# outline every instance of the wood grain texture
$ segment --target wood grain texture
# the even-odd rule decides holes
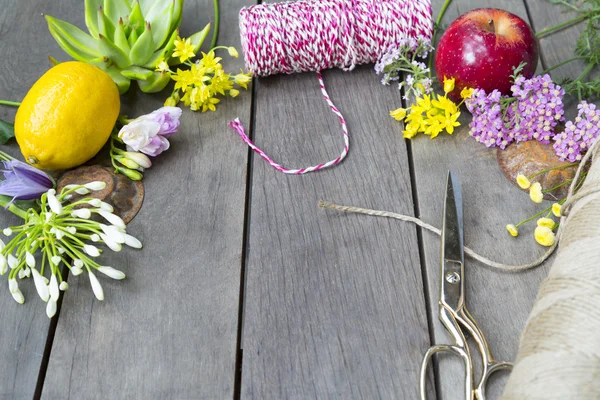
[[[417,375],[421,354],[429,343],[415,227],[371,217],[344,214],[317,209],[318,199],[413,214],[413,207],[405,143],[399,137],[399,126],[388,117],[388,109],[400,105],[400,94],[395,87],[383,87],[370,67],[362,67],[350,73],[336,70],[325,71],[325,83],[332,98],[348,121],[351,144],[349,157],[338,167],[302,176],[285,176],[254,155],[253,166],[243,340],[244,353],[241,398],[246,399],[411,399],[417,397]],[[340,126],[322,98],[315,73],[265,78],[258,80],[254,137],[257,144],[284,166],[298,168],[326,161],[337,156],[343,144]]]
[[[2,1],[0,9],[0,51],[3,55],[0,59],[0,98],[15,101],[21,101],[31,86],[50,66],[46,55],[60,53],[60,49],[48,32],[41,12],[68,15],[73,12],[82,15],[83,3],[74,5],[63,2],[47,2],[39,0],[20,1],[16,0]],[[18,400],[31,399],[35,391],[49,328],[50,322],[45,313],[45,304],[38,297],[32,282],[22,282],[20,287],[24,294],[26,301],[24,305],[17,304],[9,293],[6,274],[0,278],[0,361],[0,400]],[[6,211],[0,211],[0,227],[19,224],[22,220]],[[13,123],[16,108],[0,106],[0,118]],[[2,150],[22,160],[16,141],[12,141],[2,146]],[[8,238],[1,237],[6,243]]]
[[[478,143],[468,135],[469,114],[465,110],[460,120],[463,125],[451,136],[444,134],[432,141],[423,136],[411,140],[417,195],[420,218],[440,228],[447,170],[455,172],[463,184],[465,244],[481,254],[499,262],[515,264],[533,261],[545,251],[533,239],[533,225],[522,226],[519,238],[512,238],[504,228],[506,224],[518,222],[538,212],[540,208],[530,201],[528,195],[509,182],[502,174],[496,162],[496,152]],[[544,266],[524,273],[512,274],[492,270],[468,258],[466,262],[466,304],[487,337],[494,356],[502,360],[513,360],[516,355],[520,334],[536,296],[539,283],[546,275],[549,263]],[[438,237],[428,232],[423,232],[424,267],[426,271],[429,302],[435,343],[448,343],[449,339],[445,329],[438,320],[439,280],[439,260],[440,242]],[[437,364],[438,399],[460,399],[463,392],[463,366],[457,357],[442,357]],[[482,7],[491,7],[509,10],[527,21],[528,17],[523,1],[509,0],[484,0],[476,3],[468,0],[453,0],[441,24],[446,27],[457,17],[471,9]],[[489,398],[494,399],[499,397],[506,378],[502,373],[489,384]],[[438,13],[443,1],[433,0],[434,16]]]
[[[70,289],[65,296],[54,340],[42,395],[42,399],[224,399],[233,397],[239,305],[239,290],[246,186],[247,150],[230,131],[227,122],[236,117],[248,120],[250,113],[251,93],[243,92],[238,99],[224,99],[215,113],[196,113],[184,108],[180,132],[172,137],[170,150],[158,157],[145,175],[146,198],[140,213],[129,225],[128,231],[143,241],[144,247],[141,251],[125,250],[117,254],[104,253],[103,262],[123,270],[128,276],[125,281],[101,280],[105,291],[105,302],[94,300],[87,277],[83,276],[69,278]],[[185,36],[201,29],[212,17],[212,1],[188,1],[185,5],[181,34]],[[220,43],[239,46],[239,36],[236,30],[238,9],[251,1],[229,1],[226,7],[222,7]],[[168,92],[150,96],[134,90],[126,98],[122,111],[131,116],[141,115],[161,106]],[[241,58],[233,60],[224,54],[225,69],[237,72],[243,65]],[[61,14],[82,27],[84,14],[72,11]],[[72,0],[74,6],[82,1]]]

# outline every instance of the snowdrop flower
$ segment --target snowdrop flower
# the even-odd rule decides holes
[[[91,213],[90,209],[86,208],[80,208],[82,209],[77,209],[72,211],[70,215],[76,218],[87,219],[88,219],[91,217]]]
[[[47,304],[46,311],[48,318],[52,318],[56,313],[57,309],[57,301],[54,299],[50,299]]]
[[[89,189],[94,191],[98,191],[103,189],[106,187],[106,183],[102,181],[92,181],[94,182],[90,182],[83,185],[86,189]]]
[[[84,245],[83,247],[83,251],[89,255],[93,257],[98,257],[100,254],[99,250],[96,246],[90,245]]]
[[[37,269],[33,268],[32,273],[34,281],[35,286],[39,296],[45,302],[47,302],[49,298],[49,294],[48,287],[43,278],[37,270]]]
[[[104,295],[102,287],[96,276],[92,273],[94,272],[89,271],[88,274],[89,278],[92,288],[94,294],[97,299],[101,301],[104,300]]]
[[[47,198],[48,204],[50,208],[54,213],[58,215],[62,213],[62,205],[58,200],[55,195],[55,193],[56,193],[54,189],[51,189],[47,191]]]
[[[35,259],[33,255],[29,252],[28,251],[25,253],[25,257],[26,263],[29,267],[33,268],[35,265]]]
[[[60,291],[64,291],[68,290],[68,286],[69,287],[67,282],[65,281],[64,281],[60,283],[59,287]]]
[[[108,276],[113,279],[117,280],[121,280],[125,278],[127,276],[121,271],[113,268],[109,266],[99,266],[98,271]]]

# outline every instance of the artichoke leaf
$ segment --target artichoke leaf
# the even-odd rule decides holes
[[[113,61],[120,69],[126,68],[132,64],[131,60],[129,58],[125,52],[118,47],[110,40],[102,35],[99,35],[99,48],[103,54]]]
[[[182,12],[183,10],[184,0],[175,0],[173,15],[171,19],[171,25],[169,29],[170,33],[171,32],[176,29],[178,29],[181,24],[183,14]]]
[[[142,65],[146,63],[152,56],[155,44],[153,40],[153,29],[149,23],[148,23],[144,32],[140,36],[132,47],[129,56],[133,63],[138,65]]]
[[[171,33],[169,30],[174,9],[175,0],[158,0],[151,8],[146,16],[146,21],[150,23],[152,28],[152,33],[155,46],[154,50],[161,48]]]
[[[130,79],[141,80],[146,80],[153,75],[153,71],[148,69],[143,68],[136,66],[131,66],[121,71],[122,75]]]
[[[145,28],[145,23],[140,4],[138,0],[135,0],[133,5],[132,10],[129,16],[129,24],[132,28],[132,30],[136,30],[138,37],[142,33]]]
[[[177,28],[172,34],[168,41],[165,44],[164,48],[158,50],[154,52],[150,58],[143,66],[147,68],[154,69],[157,63],[161,58],[167,60],[170,58],[175,45],[174,46],[174,42],[179,35],[179,31]]]
[[[114,41],[115,45],[121,49],[126,53],[130,53],[130,47],[126,35],[124,27],[123,19],[120,18],[117,26],[114,33]]]
[[[104,13],[102,7],[99,7],[97,12],[98,20],[98,34],[106,37],[112,41],[114,37],[113,34],[115,30],[114,24],[112,23]]]
[[[197,54],[204,41],[208,35],[211,25],[209,22],[201,31],[197,32],[189,37],[191,43],[194,47],[194,53]]]
[[[102,6],[103,0],[85,0],[85,22],[89,32],[93,38],[97,38],[99,33],[98,28],[98,8]]]
[[[52,26],[49,26],[49,30],[51,34],[54,38],[58,45],[70,56],[74,59],[83,62],[87,62],[91,59],[98,57],[98,54],[93,54],[76,47],[62,34],[62,32],[56,29]]]
[[[128,37],[128,42],[130,45],[130,47],[133,47],[134,43],[135,44],[139,37],[137,30],[133,29],[132,29]]]
[[[159,3],[167,1],[167,2],[171,0],[137,0],[139,1],[142,13],[145,16],[147,16],[149,11],[155,3]]]
[[[163,90],[170,81],[171,77],[169,73],[163,72],[153,72],[152,76],[145,80],[137,80],[138,84],[141,90],[146,93],[155,93]]]
[[[126,18],[130,14],[131,10],[129,3],[125,0],[104,0],[104,14],[116,25],[120,18]]]
[[[131,82],[129,78],[127,78],[121,74],[119,69],[115,67],[110,67],[105,71],[113,80],[117,86],[120,94],[124,94],[129,89]]]
[[[98,47],[97,42],[94,38],[68,22],[52,17],[48,15],[44,15],[49,27],[52,28],[74,47],[79,49],[81,51],[90,54],[95,54],[96,57],[102,55],[98,51]]]

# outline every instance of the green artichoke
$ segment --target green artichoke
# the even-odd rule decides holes
[[[85,0],[85,21],[90,35],[70,23],[44,14],[50,32],[56,41],[67,54],[77,60],[98,66],[109,74],[117,85],[121,94],[125,93],[130,87],[131,80],[136,80],[141,90],[147,93],[159,92],[169,83],[170,77],[168,72],[159,72],[155,70],[157,61],[166,60],[170,66],[179,64],[179,59],[172,57],[176,39],[178,38],[184,0],[99,0]],[[210,23],[204,29],[188,37],[194,46],[194,52],[198,51],[210,28]]]

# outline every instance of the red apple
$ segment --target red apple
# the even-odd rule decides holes
[[[467,12],[452,22],[441,38],[437,46],[435,64],[439,81],[443,83],[444,77],[455,79],[455,89],[449,96],[455,100],[460,99],[460,92],[463,88],[468,87],[484,89],[488,93],[495,89],[505,94],[510,93],[510,88],[512,84],[511,77],[514,68],[522,62],[528,63],[521,73],[529,79],[535,72],[538,61],[538,46],[534,33],[528,24],[516,15],[504,10],[488,8],[481,8]]]

